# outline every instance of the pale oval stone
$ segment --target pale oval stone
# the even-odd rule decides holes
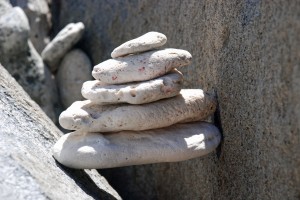
[[[109,85],[98,80],[84,82],[81,92],[83,97],[90,100],[94,102],[105,103],[119,103],[142,104],[156,101],[158,100],[175,96],[180,92],[182,86],[183,76],[179,71],[175,70],[170,73],[158,78],[152,80],[141,82],[137,82],[120,85]]]
[[[73,46],[75,44],[80,40],[83,34],[84,30],[84,25],[81,21],[77,23],[71,23],[69,24],[58,33],[55,37],[45,48],[42,52],[41,55],[44,61],[48,66],[52,72],[56,71],[57,68],[61,59]]]
[[[61,63],[58,69],[56,76],[57,83],[61,99],[62,102],[65,108],[71,105],[74,101],[79,100],[83,100],[83,98],[80,91],[83,83],[88,80],[92,79],[91,72],[92,67],[91,62],[87,55],[83,51],[79,49],[75,49],[66,54]]]
[[[110,59],[103,62],[95,66],[93,70],[92,74],[94,78],[101,81],[105,83],[112,84],[127,83],[135,81],[143,81],[152,79],[163,75],[175,68],[188,65],[191,63],[192,56],[189,52],[184,50],[178,49],[165,49],[163,50],[158,50],[146,52],[141,54],[128,56],[114,59]]]
[[[79,131],[67,134],[61,137],[53,147],[53,154],[55,159],[62,164],[71,168],[86,169],[93,169],[108,168],[135,165],[168,162],[175,162],[182,161],[206,155],[214,150],[219,144],[221,140],[221,135],[218,129],[211,124],[204,122],[193,122],[195,123],[177,124],[166,128],[142,131],[125,131],[114,133],[105,134],[97,133],[86,133]]]
[[[133,54],[150,50],[163,46],[167,41],[167,37],[164,34],[156,32],[149,32],[139,37],[132,40],[126,42],[115,48],[111,54],[111,57],[114,58],[124,56],[129,54]]]
[[[147,104],[137,105],[131,105],[127,104],[119,105],[103,105],[91,102],[90,100],[74,102],[66,111],[62,112],[59,118],[59,123],[63,128],[71,130],[82,130],[88,132],[111,132],[125,130],[143,130],[166,127],[176,123],[181,123],[186,122],[203,120],[214,112],[216,107],[216,101],[213,97],[206,94],[201,89],[182,89],[179,95],[175,97],[161,100]]]

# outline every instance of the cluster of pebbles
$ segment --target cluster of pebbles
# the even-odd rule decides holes
[[[88,81],[83,84],[81,93],[87,100],[74,102],[68,109],[61,113],[59,121],[63,128],[76,131],[62,136],[54,146],[53,153],[58,162],[73,168],[106,168],[164,162],[177,162],[205,155],[213,151],[218,145],[221,139],[218,129],[212,124],[205,122],[201,122],[214,113],[216,106],[216,100],[211,96],[205,93],[200,89],[182,89],[183,74],[176,69],[190,64],[192,57],[189,52],[179,49],[157,49],[165,44],[167,40],[165,35],[155,32],[151,32],[122,44],[111,53],[112,59],[107,60],[95,66],[91,75],[97,80]]]

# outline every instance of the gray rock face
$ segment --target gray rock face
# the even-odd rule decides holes
[[[156,101],[158,100],[175,96],[180,92],[183,80],[183,75],[179,71],[175,70],[168,74],[158,78],[152,80],[141,82],[136,82],[124,84],[116,85],[107,85],[107,84],[97,80],[92,81],[88,81],[83,84],[81,92],[84,97],[89,100],[93,102],[102,103],[119,103],[142,104]]]
[[[111,57],[114,58],[124,56],[130,54],[135,54],[141,52],[143,52],[157,48],[162,46],[167,42],[167,38],[164,34],[156,32],[149,32],[139,37],[132,40],[126,42],[115,48],[111,54]]]
[[[22,9],[15,7],[0,17],[0,61],[26,91],[34,101],[36,101],[53,121],[56,122],[58,114],[60,111],[58,104],[58,99],[56,85],[49,70],[45,66],[39,54],[37,53],[30,40],[28,40],[29,36],[29,26],[27,18]]]
[[[51,15],[47,0],[11,0],[12,5],[14,6],[18,6],[22,8],[27,16],[30,26],[30,39],[38,53],[41,53],[42,51],[49,42],[49,33],[51,26]]]
[[[55,72],[60,62],[63,57],[73,46],[75,44],[80,40],[83,34],[84,30],[84,24],[80,22],[76,23],[71,23],[69,24],[61,30],[45,48],[42,52],[41,55],[46,64],[47,64],[52,72]]]
[[[51,148],[55,142],[62,134],[42,111],[36,103],[32,101],[24,91],[2,66],[0,66],[0,115],[1,119],[0,124],[0,191],[0,199],[119,199],[121,198],[100,174],[93,170],[73,170],[62,166],[57,163],[52,156]]]
[[[177,162],[203,156],[215,150],[221,140],[221,135],[218,129],[211,124],[203,122],[193,122],[195,123],[177,124],[166,128],[141,131],[125,131],[114,133],[86,133],[78,131],[67,134],[60,138],[53,148],[53,154],[56,160],[64,165],[72,168],[87,169],[96,169],[135,165],[148,164],[164,162]]]
[[[157,50],[146,52],[141,54],[112,59],[107,60],[95,66],[93,70],[92,74],[94,78],[108,84],[114,84],[127,83],[137,81],[143,81],[152,79],[163,75],[176,68],[189,65],[191,62],[192,58],[191,54],[187,51],[179,49],[170,49]]]
[[[62,112],[59,118],[59,123],[63,128],[71,130],[80,130],[86,132],[112,132],[126,130],[133,130],[135,131],[152,129],[166,127],[178,123],[197,121],[204,120],[209,116],[214,113],[216,106],[216,99],[213,97],[206,94],[201,89],[183,89],[178,96],[171,98],[165,99],[150,103],[141,105],[130,105],[126,104],[120,105],[103,105],[91,102],[90,100],[74,102],[66,111]]]
[[[95,64],[110,57],[110,52],[121,43],[152,30],[162,32],[168,36],[168,46],[188,50],[193,56],[193,64],[187,68],[180,68],[185,77],[184,88],[202,88],[206,91],[216,93],[218,97],[218,113],[216,122],[224,135],[224,141],[217,154],[212,154],[204,158],[174,164],[161,164],[105,170],[124,199],[168,199],[179,200],[202,199],[299,199],[300,171],[299,137],[300,121],[300,71],[299,62],[300,32],[299,15],[300,5],[298,0],[284,1],[276,0],[271,4],[264,1],[254,0],[238,1],[240,0],[182,1],[175,0],[103,1],[96,4],[90,1],[74,0],[70,1],[60,1],[60,22],[58,27],[62,27],[71,22],[81,20],[86,26],[86,33],[81,44],[83,49],[90,55]]]
[[[6,11],[11,9],[12,7],[12,6],[9,2],[9,0],[0,0],[0,16],[4,14]]]
[[[59,90],[61,100],[64,107],[66,108],[71,105],[74,101],[83,100],[83,98],[80,91],[83,83],[88,80],[92,79],[91,72],[92,67],[89,59],[83,51],[79,49],[75,49],[66,54],[61,63],[58,69],[56,76],[57,85]]]

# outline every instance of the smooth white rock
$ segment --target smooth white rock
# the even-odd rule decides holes
[[[87,56],[82,50],[78,49],[74,49],[67,53],[61,62],[56,75],[56,78],[59,91],[61,100],[63,104],[64,108],[66,108],[72,104],[75,101],[84,99],[82,96],[80,91],[83,83],[88,80],[92,79],[91,72],[92,65],[90,60]]]
[[[164,34],[156,32],[149,32],[139,37],[132,40],[126,42],[115,48],[111,54],[111,57],[114,58],[124,56],[130,54],[134,54],[154,49],[162,46],[167,42],[167,38]]]
[[[213,97],[206,94],[201,89],[182,89],[178,96],[146,104],[138,105],[123,104],[105,105],[94,103],[88,100],[74,102],[66,111],[62,112],[59,118],[59,123],[63,128],[71,130],[80,130],[88,132],[111,132],[125,130],[143,130],[166,127],[176,123],[181,123],[193,121],[197,121],[205,119],[215,111],[216,105],[216,101]]]
[[[73,46],[75,44],[80,40],[83,34],[84,30],[84,25],[81,21],[77,23],[71,23],[69,24],[58,33],[55,37],[45,48],[42,52],[41,55],[44,61],[48,66],[52,72],[56,71],[60,61],[62,58]]]
[[[114,133],[105,134],[97,133],[85,133],[79,131],[67,134],[61,137],[53,147],[53,154],[55,159],[62,164],[69,167],[81,169],[90,168],[108,168],[135,165],[155,163],[166,162],[175,162],[182,161],[206,155],[214,150],[219,144],[221,140],[221,135],[219,131],[214,125],[203,122],[193,122],[195,123],[177,124],[166,128],[135,132],[136,131],[125,131]]]
[[[98,80],[88,81],[83,84],[81,92],[83,97],[90,100],[94,102],[105,103],[119,103],[142,104],[156,101],[158,100],[175,96],[180,92],[182,86],[183,76],[178,70],[173,70],[172,72],[161,77],[152,80],[141,82],[136,82],[120,85],[109,85]]]
[[[114,84],[127,83],[137,81],[143,81],[152,79],[163,75],[175,68],[185,66],[190,64],[192,58],[191,54],[187,51],[179,49],[165,49],[163,50],[159,50],[151,51],[140,54],[123,57],[112,59],[107,60],[95,66],[93,70],[92,74],[94,78],[108,84]]]

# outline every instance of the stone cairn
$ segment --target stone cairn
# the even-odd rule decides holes
[[[122,44],[111,53],[112,59],[107,60],[95,66],[92,73],[96,80],[86,81],[83,85],[81,93],[87,100],[74,102],[68,109],[61,113],[59,119],[60,125],[66,129],[77,131],[62,136],[53,147],[53,154],[56,160],[62,164],[74,168],[106,168],[164,162],[177,162],[205,155],[213,151],[220,143],[221,135],[215,126],[206,122],[200,122],[214,113],[216,106],[216,100],[211,96],[205,93],[200,89],[182,89],[183,74],[176,69],[190,64],[192,57],[190,53],[184,50],[176,49],[157,49],[165,44],[167,40],[165,35],[155,32],[151,32]]]

